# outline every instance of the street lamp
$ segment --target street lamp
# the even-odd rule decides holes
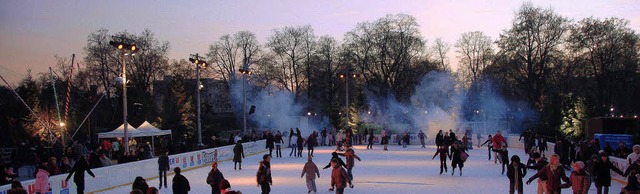
[[[350,77],[352,79],[358,78],[359,74],[353,72],[353,71],[350,67],[343,72],[344,73],[339,73],[338,76],[339,78],[344,79],[345,79],[345,97],[346,117],[346,127],[349,127],[349,111],[350,113],[349,106],[349,81]]]
[[[196,64],[197,84],[196,88],[197,94],[197,121],[198,139],[197,146],[199,147],[203,147],[201,131],[201,108],[200,91],[203,87],[200,81],[200,69],[202,68],[206,68],[208,65],[205,60],[203,60],[197,53],[194,55],[190,55],[189,61],[190,61],[195,64]]]
[[[126,98],[127,90],[127,84],[128,80],[126,78],[126,63],[125,56],[130,54],[133,56],[139,49],[135,43],[133,43],[134,41],[130,39],[123,36],[112,36],[112,41],[109,42],[109,44],[115,47],[122,52],[122,74],[123,96],[122,94],[123,102],[123,115],[124,137],[124,143],[125,153],[129,153],[128,138],[128,133],[127,112],[127,96]]]
[[[243,74],[242,84],[243,90],[243,111],[242,109],[243,115],[243,133],[246,133],[247,128],[246,113],[246,94],[245,85],[246,75],[250,75],[253,73],[249,70],[248,65],[249,64],[245,64],[245,67],[244,67],[238,70]]]

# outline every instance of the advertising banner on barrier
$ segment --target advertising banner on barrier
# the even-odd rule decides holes
[[[94,178],[85,174],[85,192],[92,192],[105,190],[116,187],[131,184],[136,177],[140,176],[146,179],[155,178],[158,174],[158,169],[157,158],[150,159],[105,167],[92,169],[90,170],[97,176]],[[204,166],[214,161],[224,161],[232,159],[233,155],[233,145],[227,146],[171,155],[169,157],[170,168],[179,167],[185,170]],[[49,177],[52,191],[46,194],[63,194],[76,193],[76,186],[71,179],[69,183],[64,180],[68,174],[62,174]],[[265,146],[266,140],[243,143],[243,147],[246,155],[250,155],[266,151]],[[32,194],[35,180],[28,180],[26,181],[21,181],[22,185],[27,189],[28,193]],[[2,185],[0,188],[0,194],[6,194],[11,185]]]

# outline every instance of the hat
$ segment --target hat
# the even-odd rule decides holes
[[[217,167],[217,161],[213,161],[211,164],[212,167]]]
[[[535,153],[532,154],[532,157],[537,159],[538,158],[542,157],[541,156],[540,153],[535,152]]]

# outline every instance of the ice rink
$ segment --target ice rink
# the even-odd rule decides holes
[[[367,150],[365,145],[355,145],[355,152],[363,161],[356,161],[353,171],[355,188],[345,188],[345,193],[364,193],[368,194],[385,193],[470,193],[478,194],[483,193],[508,193],[509,183],[506,174],[501,176],[501,165],[487,160],[487,147],[478,148],[469,151],[470,156],[464,166],[462,177],[458,173],[458,168],[455,174],[451,175],[450,160],[448,174],[439,174],[438,158],[431,160],[435,150],[435,146],[429,146],[421,149],[419,145],[411,145],[406,148],[396,145],[389,145],[389,151],[383,151],[381,145],[375,145],[373,150]],[[303,166],[307,160],[307,150],[305,149],[302,158],[289,157],[290,149],[283,149],[283,158],[273,158],[271,162],[273,181],[271,194],[302,194],[307,193],[305,179],[300,177]],[[256,194],[261,192],[256,182],[256,173],[258,165],[264,152],[256,155],[248,156],[243,160],[243,170],[233,170],[233,161],[224,161],[219,164],[219,168],[226,179],[230,181],[232,190],[239,190],[246,194]],[[321,170],[324,166],[328,164],[335,147],[327,147],[321,146],[316,148],[313,159],[320,170],[321,177],[317,179],[318,193],[330,193],[330,169]],[[190,193],[199,194],[211,193],[211,187],[205,183],[210,166],[203,167],[183,172],[189,181],[191,186]],[[128,193],[131,189],[131,185],[127,185],[99,193]],[[525,164],[528,158],[521,149],[509,149],[510,155],[515,154],[519,155]],[[535,180],[531,185],[524,185],[524,193],[536,193],[537,185]],[[609,193],[619,193],[623,184],[613,181]],[[169,189],[162,188],[159,193],[171,193],[171,181],[173,174],[168,176]],[[157,187],[159,183],[157,178],[148,180],[149,186]],[[536,170],[528,170],[524,181],[534,174]],[[592,183],[589,193],[596,193],[594,185]],[[571,193],[571,188],[563,189],[563,193]],[[570,172],[566,171],[568,177]]]

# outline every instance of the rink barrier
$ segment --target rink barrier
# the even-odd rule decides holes
[[[89,175],[85,173],[85,192],[90,193],[104,191],[118,187],[132,185],[135,177],[140,176],[147,180],[159,177],[158,170],[157,158],[150,159],[92,169],[90,170],[97,176],[93,178]],[[226,146],[195,151],[184,153],[169,155],[170,168],[180,167],[184,171],[190,170],[206,166],[214,161],[222,162],[233,159],[233,145]],[[45,194],[64,194],[75,193],[76,187],[71,178],[69,182],[64,181],[68,174],[59,174],[61,175],[50,176],[49,180],[52,190]],[[245,155],[255,155],[266,151],[265,146],[266,140],[243,143]],[[29,194],[34,194],[34,189],[35,179],[20,182]],[[11,184],[0,186],[0,194],[7,194]],[[172,174],[174,170],[169,170],[167,174]]]

